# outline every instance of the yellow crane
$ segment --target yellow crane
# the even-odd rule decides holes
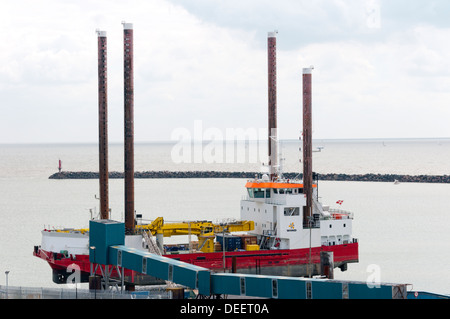
[[[168,237],[180,235],[195,235],[198,237],[199,245],[199,249],[203,252],[214,252],[214,239],[216,233],[225,233],[243,231],[249,231],[254,229],[254,221],[239,221],[220,224],[214,224],[209,221],[193,221],[165,223],[163,217],[157,217],[152,223],[143,225],[137,225],[136,228],[141,230],[150,232],[154,236],[162,235],[164,237]]]

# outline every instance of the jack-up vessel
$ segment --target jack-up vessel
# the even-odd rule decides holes
[[[322,205],[318,198],[317,183],[313,183],[312,160],[311,103],[311,79],[312,67],[303,69],[303,180],[284,178],[277,158],[276,85],[276,32],[268,33],[268,64],[269,100],[268,173],[249,180],[245,183],[246,194],[240,203],[240,220],[226,223],[214,223],[210,221],[188,221],[167,223],[161,216],[148,223],[141,223],[135,215],[134,206],[133,131],[133,31],[131,23],[124,23],[125,130],[125,245],[217,271],[293,276],[312,276],[321,274],[320,265],[321,252],[332,252],[332,266],[346,271],[347,264],[358,262],[358,240],[352,237],[353,213]],[[53,271],[53,282],[66,283],[73,270],[80,270],[80,282],[87,282],[92,269],[89,260],[89,229],[43,229],[41,246],[35,246],[33,254],[49,263]],[[99,54],[99,110],[100,218],[109,219],[108,196],[106,69],[106,32],[98,32]],[[125,269],[125,282],[132,285],[142,285],[158,283],[159,279]],[[188,236],[189,243],[168,245],[164,243],[164,238],[178,235]],[[198,241],[192,241],[190,236],[197,236]],[[117,271],[108,276],[121,276]],[[103,270],[99,268],[96,272],[101,275]]]

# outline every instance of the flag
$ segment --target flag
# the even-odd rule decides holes
[[[343,200],[338,200],[336,203],[340,205],[343,203]]]

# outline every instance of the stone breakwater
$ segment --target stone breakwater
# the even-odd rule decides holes
[[[315,179],[326,181],[356,181],[379,182],[393,182],[397,181],[401,183],[409,182],[416,183],[450,183],[450,175],[411,175],[389,174],[345,174],[329,173],[325,174],[315,173]],[[253,178],[259,173],[253,172],[237,172],[215,171],[145,171],[143,172],[135,172],[135,178],[151,178],[155,179],[160,178],[241,178],[248,179]],[[99,179],[99,172],[76,172],[64,171],[64,172],[52,174],[48,179]],[[109,172],[109,179],[119,179],[124,177],[123,172]],[[284,177],[288,179],[302,178],[302,174],[294,173],[283,173]]]

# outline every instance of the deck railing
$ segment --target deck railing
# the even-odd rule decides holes
[[[58,289],[60,288],[30,287],[4,286],[0,285],[0,299],[171,299],[171,292],[166,290],[165,288],[160,288],[156,287],[150,290],[129,292],[130,291],[121,291],[112,290],[108,291],[104,290],[97,290],[66,288]]]

